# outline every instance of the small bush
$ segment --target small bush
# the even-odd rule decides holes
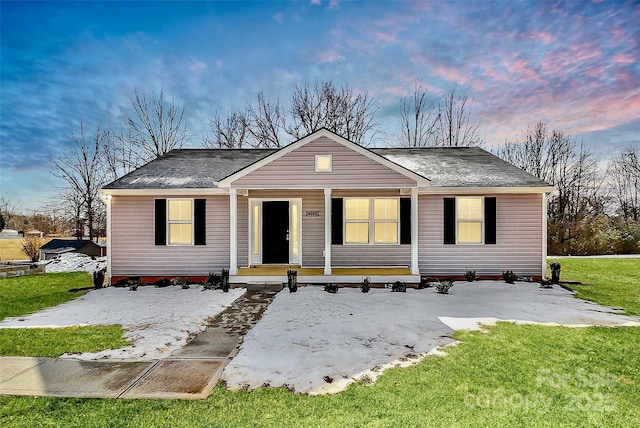
[[[221,287],[223,291],[224,292],[228,292],[230,288],[229,277],[229,270],[227,269],[222,269],[221,276]]]
[[[105,277],[105,271],[103,270],[98,270],[93,272],[93,280],[94,288],[99,289],[97,288],[102,288],[104,283]]]
[[[129,280],[128,279],[127,284],[129,288],[129,291],[137,291],[139,286],[139,281],[135,280]]]
[[[405,282],[397,281],[393,284],[391,292],[406,292],[407,287]]]
[[[474,270],[467,270],[465,273],[465,277],[468,282],[473,282],[475,279],[476,281],[476,271]]]
[[[449,289],[453,287],[453,282],[448,280],[444,280],[446,281],[440,281],[436,282],[435,286],[437,293],[442,294],[448,294]]]
[[[370,283],[371,279],[369,277],[365,277],[367,278],[364,278],[363,282],[360,286],[362,293],[367,293],[369,292],[371,288],[371,284]]]
[[[507,270],[509,271],[503,271],[502,273],[503,279],[506,283],[513,284],[518,280],[517,275],[511,270]]]
[[[296,292],[298,287],[297,282],[297,271],[292,269],[288,269],[287,271],[288,285],[289,290],[291,293]]]
[[[186,279],[180,277],[176,277],[174,278],[173,279],[173,285],[176,286],[181,286],[183,289],[184,287],[184,286],[188,284]]]
[[[433,282],[430,276],[421,276],[420,278],[420,282],[418,285],[418,289],[420,289],[429,288],[433,286]]]
[[[171,280],[167,278],[163,278],[163,279],[158,280],[155,282],[155,286],[158,287],[166,287],[171,285]]]
[[[327,284],[326,286],[325,284],[324,291],[325,291],[332,294],[336,294],[338,291],[339,287],[335,284]]]
[[[31,262],[38,262],[40,255],[40,248],[43,244],[44,241],[37,236],[33,235],[27,235],[22,241],[22,250],[24,254],[28,257]]]

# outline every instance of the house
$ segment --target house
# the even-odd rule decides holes
[[[359,283],[368,276],[374,284],[399,280],[417,284],[421,276],[461,278],[467,270],[476,270],[478,276],[497,277],[506,269],[522,276],[542,277],[546,266],[546,194],[554,189],[550,185],[479,148],[363,148],[323,128],[279,150],[261,149],[176,149],[105,186],[100,192],[107,206],[108,272],[111,282],[132,277],[148,282],[175,276],[204,280],[209,272],[230,268],[230,282],[240,284],[255,281],[286,281],[286,268],[296,266],[299,283]]]
[[[90,256],[100,257],[105,255],[105,248],[102,246],[90,240],[84,240],[52,239],[52,240],[40,247],[40,260],[49,260],[54,258],[61,254],[72,252],[84,254]]]

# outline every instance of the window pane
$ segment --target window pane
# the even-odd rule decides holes
[[[345,220],[369,220],[369,199],[345,199]]]
[[[192,225],[190,224],[174,223],[169,225],[169,244],[192,244]]]
[[[481,222],[459,222],[458,227],[458,243],[482,243],[482,231]]]
[[[374,199],[374,220],[398,220],[398,199]]]
[[[259,206],[254,204],[253,211],[253,254],[258,256],[260,249],[260,229],[259,218],[260,220],[259,211]]]
[[[378,222],[374,224],[374,237],[375,243],[381,243],[394,244],[398,243],[398,225],[396,222],[380,223]]]
[[[482,220],[483,217],[482,212],[482,198],[457,198],[457,216],[459,220]]]
[[[367,244],[369,241],[368,232],[369,234],[369,223],[346,223],[345,228],[345,243],[362,243]]]
[[[291,242],[292,251],[291,249],[293,255],[299,255],[299,243],[298,220],[298,205],[295,203],[291,203],[291,227],[292,231],[291,236],[292,244]]]
[[[331,171],[332,169],[332,156],[330,155],[317,155],[316,158],[316,171],[323,172]]]
[[[168,220],[173,221],[191,221],[192,217],[192,200],[168,200],[169,208],[169,216]]]

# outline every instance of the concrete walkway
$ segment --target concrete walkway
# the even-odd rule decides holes
[[[60,397],[122,398],[204,399],[208,396],[220,377],[223,368],[237,353],[244,336],[258,321],[276,293],[269,291],[248,291],[228,308],[209,322],[205,330],[199,334],[183,348],[172,353],[168,358],[148,361],[116,360],[85,361],[70,359],[19,357],[0,357],[0,395],[54,396]]]

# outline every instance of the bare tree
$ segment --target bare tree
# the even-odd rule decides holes
[[[482,141],[479,135],[479,121],[474,118],[471,113],[471,103],[474,99],[470,99],[467,91],[454,87],[443,97],[438,106],[435,145],[451,147],[481,145]]]
[[[282,108],[278,99],[274,102],[270,102],[265,96],[263,92],[258,92],[256,104],[249,104],[247,108],[247,112],[250,124],[249,131],[253,139],[253,146],[267,148],[279,148],[285,145],[283,139],[284,131],[286,127],[286,116],[285,112]]]
[[[637,148],[628,147],[625,151],[616,156],[609,162],[607,170],[611,189],[618,212],[627,224],[640,221],[640,155]]]
[[[13,229],[17,228],[15,221],[15,217],[18,213],[18,205],[14,201],[4,195],[0,197],[0,211],[3,215],[4,219],[4,228]]]
[[[213,119],[211,119],[209,125],[213,138],[205,138],[203,142],[203,146],[209,148],[242,148],[249,145],[249,133],[250,125],[246,112],[239,110],[231,110],[224,119],[217,111]]]
[[[338,89],[331,81],[317,83],[312,86],[308,82],[296,87],[292,95],[289,110],[291,121],[288,125],[286,130],[293,138],[301,138],[323,127],[328,129],[360,145],[366,145],[372,141],[377,131],[377,126],[374,120],[378,108],[376,99],[371,97],[366,93],[360,93],[346,85]]]
[[[105,172],[107,179],[112,181],[130,172],[143,164],[143,160],[134,146],[134,140],[129,129],[127,133],[121,128],[119,135],[111,131],[105,131],[102,148],[102,167]]]
[[[161,89],[159,95],[148,97],[143,90],[136,88],[134,96],[130,99],[135,114],[128,119],[134,144],[139,154],[145,162],[163,155],[173,149],[183,147],[187,141],[188,135],[187,125],[184,119],[184,107],[178,105],[174,99],[165,102],[163,89]]]
[[[70,144],[67,151],[50,159],[53,169],[52,173],[67,182],[68,188],[68,195],[73,203],[81,201],[89,231],[90,240],[94,238],[94,222],[99,203],[98,191],[105,183],[105,177],[101,162],[102,148],[108,138],[108,132],[98,129],[93,137],[92,141],[87,141],[82,123],[79,136],[72,134],[70,138]]]
[[[436,125],[438,124],[437,115],[437,110],[434,102],[427,99],[427,91],[421,87],[420,81],[416,79],[413,97],[409,98],[404,96],[401,100],[401,125],[402,129],[401,144],[408,147],[422,147],[434,145],[434,139],[437,130]]]
[[[549,245],[553,252],[578,254],[586,251],[587,231],[586,227],[591,221],[604,213],[604,202],[600,191],[602,179],[595,156],[581,144],[576,143],[561,131],[554,130],[549,134],[545,122],[538,122],[533,129],[529,129],[523,142],[508,142],[496,152],[498,156],[520,168],[555,186],[556,190],[549,201]]]

